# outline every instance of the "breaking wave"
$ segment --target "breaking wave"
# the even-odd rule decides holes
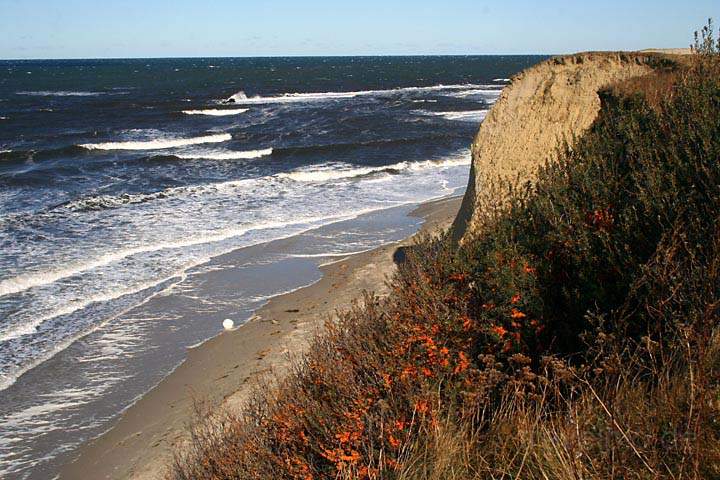
[[[51,97],[49,96],[66,97],[91,97],[105,95],[105,92],[72,91],[20,91],[15,93],[18,95],[29,96]]]
[[[369,168],[365,167],[361,168],[351,168],[345,167],[339,170],[337,165],[332,165],[325,168],[299,170],[291,172],[278,174],[278,178],[284,178],[299,182],[320,182],[352,178],[371,175],[384,173],[391,174],[399,174],[401,171],[393,166],[387,167]]]
[[[188,186],[171,187],[157,192],[132,194],[110,195],[97,195],[85,197],[57,206],[72,211],[83,211],[100,210],[118,208],[126,205],[139,204],[172,197],[180,195],[186,195],[190,196],[225,191],[229,189],[250,185],[263,181],[265,177],[255,179],[233,180],[231,181]],[[4,282],[0,282],[0,296],[4,295],[3,286]]]
[[[89,150],[155,150],[209,143],[220,143],[233,139],[230,134],[225,133],[191,138],[168,139],[163,138],[141,141],[112,142],[91,144],[83,144],[79,146]]]
[[[174,156],[180,159],[196,159],[219,160],[247,160],[260,158],[274,154],[272,148],[267,149],[247,151],[216,151],[176,154]]]
[[[482,110],[460,111],[438,112],[427,111],[421,110],[416,112],[423,115],[437,116],[448,120],[463,121],[482,121],[487,115],[489,111],[487,108]]]
[[[480,88],[470,89],[462,91],[452,92],[448,92],[448,96],[464,98],[464,97],[481,96],[496,98],[501,94],[502,90],[499,86],[495,86],[495,88]]]
[[[440,85],[425,87],[408,87],[392,89],[342,92],[293,93],[288,93],[275,96],[262,96],[248,97],[244,91],[240,91],[226,99],[224,103],[240,105],[266,104],[277,103],[307,102],[333,100],[353,98],[361,96],[372,96],[393,95],[406,93],[421,92],[464,90],[482,88],[484,85],[468,84],[463,84],[459,85]]]
[[[191,115],[219,116],[232,116],[241,114],[246,112],[250,109],[206,109],[202,110],[187,110],[183,111],[184,114]]]
[[[439,168],[470,165],[470,156],[466,152],[461,155],[440,160],[430,160],[418,162],[402,162],[387,166],[379,167],[354,167],[348,164],[328,164],[321,167],[300,169],[290,172],[278,174],[278,178],[284,178],[299,182],[322,182],[363,177],[383,174],[396,175],[406,172],[412,172],[425,170],[433,168]]]

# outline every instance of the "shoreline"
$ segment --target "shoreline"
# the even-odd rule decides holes
[[[398,247],[409,244],[419,234],[450,227],[457,213],[463,196],[452,196],[419,204],[408,216],[424,219],[419,231],[404,240],[389,243],[378,248],[330,261],[320,266],[321,278],[312,284],[272,298],[246,322],[230,332],[224,332],[188,350],[185,360],[159,383],[126,410],[110,429],[97,438],[84,444],[76,450],[75,459],[61,468],[59,479],[152,479],[161,478],[176,446],[184,440],[187,426],[193,418],[193,403],[197,400],[234,409],[242,405],[254,386],[271,372],[282,373],[291,363],[290,357],[301,353],[327,317],[339,309],[345,309],[366,290],[385,295],[385,279],[394,269],[393,255]]]

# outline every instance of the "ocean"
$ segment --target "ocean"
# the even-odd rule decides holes
[[[175,368],[190,348],[218,334],[227,315],[240,324],[270,298],[318,280],[320,264],[409,236],[419,223],[406,215],[418,203],[464,192],[470,165],[469,146],[478,127],[510,76],[545,58],[537,56],[464,56],[452,57],[242,58],[30,61],[0,61],[0,478],[51,478],[79,445],[108,429],[123,410]],[[208,287],[208,272],[233,273],[233,289]],[[267,246],[284,239],[282,250]],[[244,252],[228,261],[229,252]],[[171,295],[176,301],[158,301]]]

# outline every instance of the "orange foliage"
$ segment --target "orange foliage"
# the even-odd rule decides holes
[[[393,434],[388,434],[388,441],[393,448],[397,449],[401,444],[401,442],[396,438],[395,438]]]
[[[502,338],[506,335],[507,331],[504,327],[500,326],[494,326],[490,329],[501,338]]]
[[[453,274],[448,277],[450,281],[458,282],[462,282],[466,281],[469,277],[470,276],[466,273],[460,273],[456,274]]]
[[[460,373],[464,371],[469,367],[470,363],[469,359],[467,357],[464,352],[462,352],[462,351],[458,353],[459,360],[454,372],[456,374]]]
[[[424,400],[420,400],[415,403],[414,407],[417,413],[423,415],[428,412],[430,408],[428,402]]]

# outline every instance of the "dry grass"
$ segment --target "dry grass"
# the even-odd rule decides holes
[[[612,95],[620,97],[628,97],[634,95],[641,95],[645,98],[649,105],[657,111],[661,109],[663,103],[673,96],[677,91],[678,84],[683,74],[681,64],[676,66],[657,70],[650,75],[632,78],[621,83],[611,86]]]

